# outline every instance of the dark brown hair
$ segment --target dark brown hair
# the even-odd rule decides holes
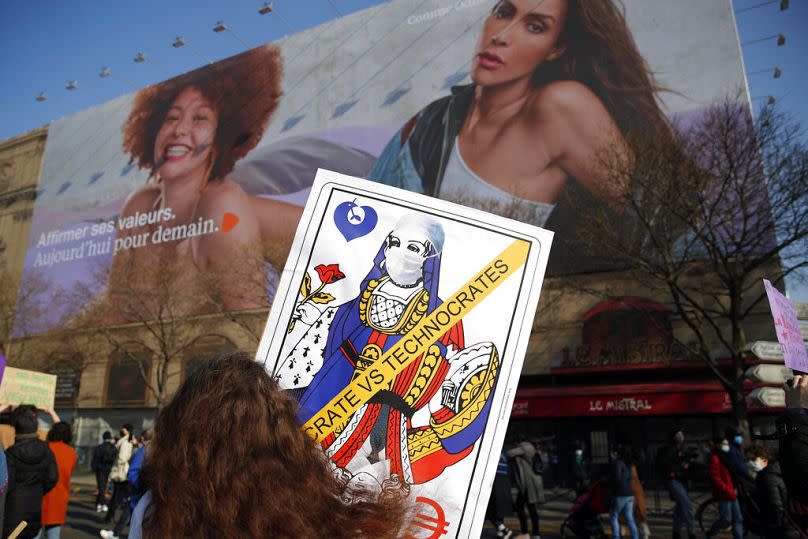
[[[254,148],[261,138],[278,103],[281,93],[282,62],[279,49],[275,46],[264,45],[233,57],[187,73],[167,81],[142,89],[136,94],[131,112],[123,128],[123,149],[131,155],[130,162],[136,162],[139,167],[155,172],[154,144],[156,136],[174,100],[185,88],[194,87],[211,103],[218,113],[218,122],[214,144],[215,158],[210,176],[211,180],[223,178],[231,172],[236,162]]]
[[[295,401],[280,390],[262,366],[244,354],[234,354],[205,364],[187,378],[169,405],[158,414],[155,427],[155,437],[148,451],[144,468],[145,487],[152,490],[152,502],[145,514],[143,529],[145,538],[180,537],[355,538],[359,537],[396,538],[406,515],[402,489],[385,490],[379,495],[347,486],[346,482],[336,478],[323,451],[297,424]]]
[[[555,60],[542,63],[534,74],[533,82],[538,86],[557,80],[575,80],[584,84],[598,96],[625,137],[629,140],[634,135],[648,135],[669,134],[668,123],[656,100],[655,92],[663,89],[656,85],[653,75],[637,47],[626,23],[624,15],[611,0],[568,0],[568,11],[565,27],[559,39],[566,49],[562,55]]]
[[[69,445],[72,441],[72,431],[71,424],[63,421],[61,421],[54,424],[53,425],[48,433],[47,438],[48,441],[59,442],[63,442]]]

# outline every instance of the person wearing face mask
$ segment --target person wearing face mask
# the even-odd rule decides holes
[[[589,480],[588,465],[584,457],[583,448],[577,448],[574,452],[573,475],[575,481],[576,497],[581,495],[589,486]]]
[[[679,539],[682,525],[686,525],[687,532],[690,539],[695,538],[695,525],[692,506],[684,480],[690,465],[684,450],[684,433],[682,427],[676,426],[671,431],[671,443],[660,448],[656,460],[657,469],[668,488],[670,497],[675,503],[673,518],[673,539]]]
[[[743,435],[739,428],[733,425],[729,425],[725,430],[725,437],[730,443],[730,448],[727,459],[730,470],[739,486],[743,488],[752,488],[754,484],[754,478],[749,471],[744,458],[743,443]]]
[[[755,479],[756,489],[756,501],[760,511],[760,520],[763,524],[764,537],[768,539],[780,538],[789,539],[795,539],[800,536],[790,523],[786,517],[786,509],[788,501],[787,490],[779,462],[773,459],[768,449],[760,445],[754,445],[750,450],[750,466],[757,474]]]
[[[424,214],[412,213],[402,216],[387,236],[373,260],[372,267],[361,283],[356,297],[338,306],[328,306],[306,300],[296,308],[295,324],[289,337],[299,343],[291,351],[288,359],[272,374],[299,399],[301,423],[305,423],[356,377],[372,368],[375,362],[405,336],[426,315],[443,303],[438,294],[445,231],[439,221]],[[493,386],[479,383],[497,375],[499,368],[498,352],[492,342],[479,342],[471,346],[466,345],[462,322],[458,322],[440,335],[431,335],[429,348],[397,375],[391,387],[379,390],[348,419],[339,434],[328,437],[322,445],[338,468],[356,470],[383,460],[388,461],[390,473],[410,484],[424,483],[440,475],[443,470],[469,456],[486,423]]]
[[[133,429],[132,425],[127,423],[122,426],[119,432],[120,438],[116,443],[117,453],[116,459],[109,476],[109,480],[113,483],[113,493],[105,519],[105,523],[112,523],[118,505],[127,504],[130,495],[127,475],[129,468],[129,463],[134,449],[130,440],[130,435]]]
[[[713,537],[723,529],[731,525],[733,539],[742,539],[744,530],[740,505],[738,500],[736,487],[728,464],[728,460],[731,448],[730,444],[726,437],[716,439],[708,470],[714,498],[718,501],[719,519],[714,522],[707,534],[708,538]]]

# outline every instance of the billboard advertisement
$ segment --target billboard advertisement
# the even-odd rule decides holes
[[[549,0],[393,0],[329,22],[54,122],[50,128],[25,265],[25,278],[41,280],[53,306],[34,324],[14,330],[18,334],[33,333],[71,321],[87,324],[132,322],[170,305],[174,317],[270,306],[291,241],[317,168],[324,168],[472,206],[557,232],[550,265],[571,273],[590,269],[572,249],[564,249],[564,233],[592,204],[621,216],[620,197],[630,185],[598,170],[599,152],[605,146],[630,161],[633,140],[665,132],[675,123],[697,117],[712,103],[745,88],[741,56],[730,2],[603,1],[568,4]]]

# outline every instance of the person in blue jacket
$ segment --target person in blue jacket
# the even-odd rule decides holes
[[[125,503],[121,514],[113,530],[101,530],[100,535],[105,539],[119,539],[122,534],[124,529],[129,523],[132,512],[138,503],[141,497],[140,478],[146,451],[153,437],[153,432],[147,429],[141,434],[142,445],[136,452],[131,461],[127,474],[127,478],[130,488],[130,496],[127,504]]]

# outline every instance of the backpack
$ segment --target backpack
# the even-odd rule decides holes
[[[532,458],[532,469],[533,473],[539,475],[543,474],[544,463],[539,452],[535,452]]]
[[[112,444],[105,441],[102,445],[100,453],[99,458],[100,463],[105,466],[111,466],[115,463],[117,456],[117,448]]]

